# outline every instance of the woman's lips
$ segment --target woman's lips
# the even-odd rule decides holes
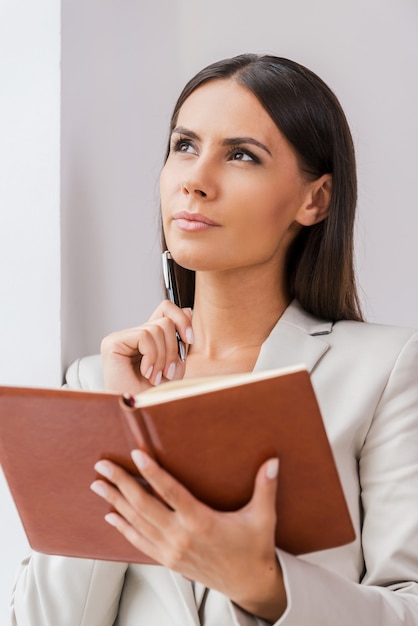
[[[215,222],[209,218],[201,214],[184,211],[177,213],[173,215],[173,220],[178,228],[182,230],[190,232],[197,231],[206,230],[214,227],[218,227],[220,225]]]

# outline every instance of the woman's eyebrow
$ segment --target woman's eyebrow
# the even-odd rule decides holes
[[[179,126],[180,127],[176,127],[172,130],[171,134],[180,134],[189,137],[190,139],[199,140],[200,138],[198,134],[193,131],[187,129],[187,128]]]
[[[244,144],[249,144],[254,145],[258,147],[266,152],[271,156],[271,152],[267,146],[259,141],[251,137],[247,136],[241,137],[233,137],[222,140],[222,145],[229,146]],[[195,140],[201,140],[198,134],[184,127],[179,126],[173,129],[172,134],[177,133],[185,136]]]
[[[231,138],[223,139],[222,144],[225,145],[230,145],[249,144],[254,145],[260,148],[266,152],[271,156],[272,156],[271,152],[266,145],[251,137],[235,137]]]

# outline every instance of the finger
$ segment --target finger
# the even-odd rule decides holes
[[[173,554],[178,558],[178,551],[175,538],[181,530],[181,514],[175,512],[140,488],[140,494],[132,495],[127,484],[132,477],[125,474],[125,482],[122,478],[124,471],[108,461],[101,461],[94,466],[98,472],[108,475],[117,488],[112,484],[97,480],[92,483],[91,489],[111,504],[117,513],[110,513],[105,516],[106,521],[117,528],[120,533],[137,548],[147,554],[158,562],[167,566],[172,562]],[[132,484],[132,491],[137,491],[138,485]]]
[[[106,370],[116,370],[118,376],[118,370],[123,366],[126,359],[137,375],[142,376],[152,384],[157,386],[161,381],[165,373],[167,378],[175,376],[175,365],[170,368],[170,364],[177,361],[177,343],[174,324],[167,318],[161,318],[155,322],[113,333],[104,339],[102,343],[102,353]]]
[[[163,374],[163,377],[169,380],[182,378],[184,375],[184,364],[181,359],[179,352],[178,338],[178,334],[173,320],[167,317],[164,317],[155,322],[164,331],[165,349],[165,362],[162,370]]]
[[[171,319],[182,340],[187,344],[192,344],[194,340],[192,325],[192,309],[188,308],[181,309],[173,303],[168,300],[163,300],[151,316],[150,321],[157,319],[160,317],[166,317]]]
[[[120,515],[113,512],[107,514],[104,518],[106,522],[112,526],[136,548],[158,562],[159,562],[159,552],[155,544],[148,538],[142,534]]]
[[[191,328],[191,309],[182,310],[169,301],[163,301],[156,309],[147,323],[140,326],[113,333],[103,339],[101,347],[106,385],[108,390],[119,391],[124,380],[128,381],[131,388],[136,388],[137,383],[141,384],[145,382],[157,386],[164,378],[169,380],[183,378],[185,365],[178,356],[177,330],[185,343],[191,343],[193,339],[193,332]]]
[[[118,489],[109,483],[101,480],[96,480],[90,485],[90,489],[97,495],[98,495],[112,506],[119,514],[132,523],[132,519],[134,518],[134,513],[131,506]]]
[[[140,511],[131,506],[130,504],[117,488],[114,487],[110,484],[100,480],[96,480],[90,485],[90,489],[111,505],[116,512],[139,533],[150,541],[154,542],[161,539],[161,534],[160,530],[142,517]]]
[[[144,452],[140,450],[134,450],[131,454],[133,460],[142,475],[154,490],[169,507],[183,515],[194,512],[197,506],[201,507],[205,506],[193,497],[189,491],[167,472],[160,467],[155,461]]]
[[[193,310],[190,308],[183,308],[182,311],[188,320],[188,326],[184,329],[184,333],[183,340],[185,340],[187,344],[193,344],[194,340],[194,337],[192,325]]]
[[[94,466],[97,472],[105,477],[110,483],[99,480],[94,481],[90,487],[95,493],[103,498],[110,504],[129,522],[149,538],[157,540],[161,537],[161,529],[169,524],[172,511],[167,506],[152,495],[130,475],[118,466],[107,461],[100,461]]]
[[[131,378],[141,380],[142,376],[140,368],[142,364],[143,354],[142,350],[148,354],[148,358],[154,359],[157,352],[154,339],[149,333],[141,327],[136,327],[113,333],[103,339],[101,345],[101,350],[105,380],[107,390],[112,390],[117,392],[132,391],[131,387],[132,383]],[[149,366],[144,368],[146,372]],[[121,384],[125,387],[120,388]]]
[[[177,378],[182,378],[184,374],[184,366],[179,357],[176,329],[173,321],[167,317],[160,317],[154,321],[146,323],[141,327],[144,332],[138,343],[138,348],[143,354],[140,370],[142,375],[155,385],[161,384],[163,378],[170,380]]]
[[[171,333],[173,335],[170,347],[170,328],[168,331],[162,326],[160,317],[160,323],[147,323],[142,326],[142,332],[138,339],[138,349],[142,355],[140,370],[141,374],[154,385],[159,385],[162,381],[164,371],[167,367],[167,359],[174,359],[176,346],[174,329]]]

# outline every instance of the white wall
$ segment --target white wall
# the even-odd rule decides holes
[[[0,3],[0,266],[1,303],[0,314],[0,379],[3,384],[58,384],[60,377],[60,215],[60,182],[59,177],[60,157],[60,61],[59,8],[53,0],[43,0],[32,8],[21,1]]]
[[[60,294],[60,183],[59,179],[60,121],[60,6],[55,0],[38,0],[35,4],[14,0],[9,2],[0,1],[0,282],[1,294],[0,317],[0,384],[23,385],[58,385],[61,379],[60,364],[61,355]],[[13,578],[20,560],[29,549],[7,488],[0,470],[0,624],[8,624],[8,605]]]
[[[349,117],[357,148],[360,186],[357,254],[360,280],[369,319],[418,326],[418,297],[413,276],[418,265],[418,247],[415,243],[418,219],[415,185],[417,126],[418,5],[415,0],[358,0],[341,3],[331,0],[263,0],[255,4],[249,0],[213,0],[209,3],[195,0],[62,0],[62,18],[57,0],[39,0],[33,5],[22,0],[0,0],[0,282],[3,294],[0,311],[0,384],[58,385],[61,379],[61,363],[65,366],[76,356],[98,351],[101,337],[111,330],[143,321],[160,298],[158,236],[156,232],[158,199],[157,182],[171,107],[183,83],[204,65],[216,59],[247,51],[270,52],[300,61],[319,73],[337,93]],[[4,483],[0,483],[0,624],[7,623],[6,606],[15,566],[25,548],[22,531]],[[61,71],[62,119],[60,124],[60,37],[62,45]],[[62,264],[60,258],[60,213]]]

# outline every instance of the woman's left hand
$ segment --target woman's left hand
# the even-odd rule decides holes
[[[134,450],[132,457],[141,474],[162,500],[152,495],[121,467],[108,461],[99,461],[94,468],[110,482],[98,480],[92,484],[92,490],[113,505],[117,512],[106,515],[105,520],[115,527],[134,546],[161,564],[178,572],[188,579],[198,581],[209,588],[218,590],[247,611],[275,622],[286,608],[286,597],[280,565],[276,557],[274,540],[276,520],[275,505],[277,482],[278,459],[271,459],[262,465],[257,474],[252,498],[246,506],[236,512],[220,512],[212,509],[197,500],[177,481],[142,451]]]

